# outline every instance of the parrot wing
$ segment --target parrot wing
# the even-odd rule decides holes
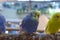
[[[23,30],[27,32],[27,33],[31,33],[36,32],[37,27],[38,23],[36,20],[30,18],[26,18],[28,19],[24,19],[22,22],[22,26],[21,24]]]
[[[59,24],[57,23],[55,23],[50,20],[47,25],[46,30],[45,30],[47,34],[56,34],[54,33],[58,32],[59,28]]]

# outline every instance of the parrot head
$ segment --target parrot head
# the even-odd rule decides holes
[[[60,22],[60,12],[56,12],[52,17],[52,20],[58,22]]]
[[[34,19],[38,21],[39,20],[40,12],[41,11],[32,11],[30,14],[30,16]]]

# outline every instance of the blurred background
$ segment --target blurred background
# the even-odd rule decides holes
[[[60,3],[59,0],[24,0],[22,1],[22,0],[0,0],[0,8],[2,10],[2,15],[4,15],[5,18],[6,18],[6,34],[8,34],[8,33],[17,34],[19,33],[19,31],[16,31],[16,30],[19,30],[19,25],[23,19],[28,14],[28,12],[30,12],[31,10],[39,10],[41,12],[41,14],[44,14],[49,19],[53,15],[54,12],[59,12],[60,11]],[[14,31],[13,33],[12,31]],[[13,30],[11,31],[11,30]],[[15,30],[14,29],[15,29]],[[9,30],[9,31],[8,31]],[[14,33],[15,32],[15,33]]]

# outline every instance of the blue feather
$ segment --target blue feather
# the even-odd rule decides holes
[[[32,34],[34,31],[35,33],[38,25],[38,21],[32,18],[33,17],[32,12],[30,16],[27,15],[23,20],[22,22],[22,26],[21,24],[23,30],[27,32],[28,34]]]

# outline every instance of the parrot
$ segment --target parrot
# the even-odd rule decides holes
[[[57,35],[55,34],[59,31],[60,27],[60,12],[56,12],[56,14],[55,12],[49,20],[46,27],[45,31],[48,35],[49,34],[53,35],[55,40],[57,40]]]
[[[5,27],[6,22],[5,18],[1,13],[0,16],[0,34],[3,33],[5,33],[6,30]]]
[[[60,13],[58,12],[56,13],[52,16],[48,22],[47,26],[45,31],[47,32],[45,33],[52,34],[57,33],[60,28]]]
[[[32,11],[27,14],[29,15],[26,15],[23,19],[23,20],[21,24],[22,30],[26,32],[27,34],[31,34],[35,32],[36,32],[38,24],[39,17],[40,15],[40,11]]]

